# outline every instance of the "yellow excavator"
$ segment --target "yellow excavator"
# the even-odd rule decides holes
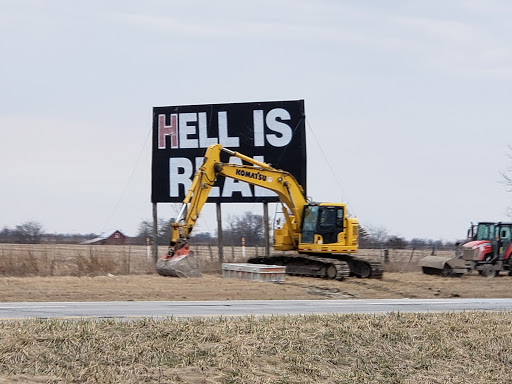
[[[382,278],[382,267],[380,261],[357,257],[355,253],[358,248],[358,220],[347,215],[346,203],[320,203],[307,201],[303,188],[289,172],[273,168],[270,164],[258,161],[250,157],[215,144],[207,148],[203,163],[196,172],[177,219],[172,225],[172,232],[168,252],[156,262],[156,269],[159,274],[165,276],[191,277],[200,276],[198,262],[189,247],[188,240],[213,185],[218,176],[227,177],[271,190],[277,194],[282,204],[285,221],[282,227],[274,230],[274,249],[284,253],[265,257],[257,257],[249,259],[249,263],[285,265],[288,274],[309,276],[343,280],[351,275],[363,278]],[[245,164],[222,163],[221,152],[241,159]]]

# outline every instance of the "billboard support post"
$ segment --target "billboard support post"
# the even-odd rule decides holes
[[[263,219],[264,228],[265,246],[265,256],[268,257],[270,256],[270,252],[269,225],[268,204],[269,203],[265,202],[263,204],[263,214],[264,212]]]
[[[158,229],[157,208],[157,203],[153,203],[153,225],[152,232],[153,244],[152,248],[153,252],[153,258],[155,265],[158,259]]]
[[[223,244],[222,221],[221,208],[221,204],[222,203],[218,202],[216,203],[217,219],[218,247],[219,262],[222,264],[224,262],[223,251]]]

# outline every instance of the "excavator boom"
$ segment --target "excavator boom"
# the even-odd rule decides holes
[[[258,161],[240,153],[224,148],[219,144],[210,146],[207,150],[202,164],[194,176],[191,186],[188,191],[177,219],[172,225],[171,248],[181,241],[188,239],[193,228],[206,201],[217,176],[223,176],[242,181],[274,191],[279,197],[283,204],[289,208],[293,217],[300,221],[303,209],[307,201],[303,193],[303,188],[289,172],[275,169],[269,164]],[[221,152],[227,152],[230,156],[237,157],[252,165],[241,165],[230,163],[222,163],[220,159]]]

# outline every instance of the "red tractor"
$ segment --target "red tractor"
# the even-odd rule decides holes
[[[512,223],[501,223],[481,222],[477,225],[473,225],[468,232],[468,236],[472,240],[462,245],[462,253],[461,258],[465,261],[468,271],[477,270],[479,273],[488,277],[493,277],[500,271],[505,270],[509,271],[509,275],[512,275],[512,260],[511,256],[512,250]]]
[[[418,264],[426,274],[439,274],[445,276],[460,276],[473,270],[477,270],[482,275],[489,277],[493,277],[501,271],[509,271],[509,275],[512,275],[512,223],[492,222],[481,222],[476,225],[472,225],[468,232],[468,241],[457,248],[456,254],[454,258],[449,258],[438,256],[428,256],[420,260]]]

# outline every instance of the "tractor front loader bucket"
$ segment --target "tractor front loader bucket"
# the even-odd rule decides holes
[[[459,258],[451,258],[439,256],[426,256],[418,261],[418,266],[422,267],[423,273],[432,275],[451,276],[460,276],[468,272],[468,269],[465,264],[465,261]]]

